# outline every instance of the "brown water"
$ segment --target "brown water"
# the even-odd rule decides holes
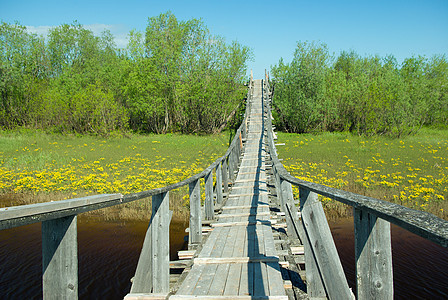
[[[110,222],[104,223],[78,222],[79,275],[79,299],[122,299],[130,290],[130,279],[134,274],[147,226],[146,222]],[[399,228],[392,226],[395,299],[448,299],[448,250]],[[0,231],[0,299],[40,299],[42,294],[41,235],[40,223],[22,227]],[[352,220],[342,220],[330,225],[350,287],[355,288],[353,225]],[[171,259],[175,259],[177,251],[185,245],[183,241],[185,224],[173,221],[170,228],[171,252]]]
[[[392,256],[394,283],[394,299],[448,299],[448,249],[444,248],[392,224],[391,230],[392,238]],[[354,247],[354,230],[353,219],[348,219],[344,220],[340,220],[330,225],[334,240],[350,287],[356,292],[356,285]]]
[[[122,299],[129,292],[131,285],[130,280],[134,275],[146,231],[148,224],[144,222],[104,222],[100,223],[84,222],[78,222],[78,249],[79,271],[79,299]],[[0,299],[42,299],[42,282],[41,227],[41,223],[0,231]],[[177,253],[184,245],[183,238],[185,234],[185,222],[172,221],[170,228],[170,238],[171,244],[170,259],[177,259]]]

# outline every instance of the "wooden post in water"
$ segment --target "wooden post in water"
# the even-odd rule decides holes
[[[216,200],[217,204],[221,205],[223,201],[223,196],[222,177],[222,162],[220,162],[218,166],[217,166],[215,170],[216,178]]]
[[[299,191],[300,195],[301,211],[302,218],[305,230],[312,250],[317,263],[317,268],[312,267],[313,271],[318,270],[329,299],[350,299],[354,297],[348,285],[331,232],[322,206],[318,199],[317,194],[308,190],[301,188]],[[316,287],[316,291],[321,298],[322,291],[319,282]],[[313,274],[312,277],[318,277],[318,274]],[[310,297],[316,297],[311,294]],[[308,260],[306,258],[305,265]],[[308,257],[310,255],[308,250]],[[304,254],[307,256],[307,252]],[[308,281],[308,272],[307,279]]]
[[[43,299],[78,299],[78,266],[77,243],[77,215],[70,216],[44,221],[42,223],[42,263],[43,269]]]
[[[223,184],[224,194],[225,192],[228,196],[229,190],[228,184],[229,182],[229,173],[227,161],[227,158],[225,158],[222,163],[222,176]]]
[[[189,228],[190,226],[189,239],[189,246],[195,246],[199,245],[202,241],[202,225],[201,206],[200,183],[199,179],[194,181],[190,183],[189,186],[190,211],[190,221]]]
[[[393,274],[391,246],[391,242],[390,223],[377,217],[370,213],[361,209],[354,208],[355,251],[357,282],[357,299],[393,299]]]
[[[146,234],[133,283],[131,289],[131,293],[164,293],[168,294],[169,290],[169,226],[171,218],[169,208],[169,192],[166,192],[152,196],[152,213],[150,222]]]
[[[208,220],[213,220],[214,218],[213,188],[213,171],[210,171],[205,177],[205,219]]]

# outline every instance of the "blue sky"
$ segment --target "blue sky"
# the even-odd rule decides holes
[[[362,56],[371,55],[394,55],[400,63],[405,58],[417,55],[448,54],[448,0],[404,1],[391,0],[387,1],[242,1],[227,0],[215,1],[182,1],[178,0],[150,1],[111,1],[48,1],[0,0],[0,20],[10,23],[16,21],[36,32],[45,32],[49,27],[72,22],[76,20],[96,33],[107,27],[116,37],[117,45],[126,44],[126,35],[132,28],[144,32],[148,18],[170,10],[181,20],[201,18],[212,33],[224,37],[228,43],[234,40],[252,48],[255,58],[248,66],[254,70],[254,78],[262,78],[264,70],[277,63],[282,56],[287,63],[291,60],[297,41],[320,41],[328,45],[330,52],[337,54],[344,50],[353,50]]]

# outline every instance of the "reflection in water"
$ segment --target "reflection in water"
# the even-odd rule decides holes
[[[134,274],[147,227],[146,222],[105,222],[101,223],[78,222],[79,279],[79,295],[81,299],[123,299],[130,289],[130,279]],[[448,250],[397,227],[392,225],[392,237],[395,299],[448,299]],[[42,298],[41,229],[40,223],[26,226],[0,231],[0,299],[38,299]],[[353,225],[353,220],[343,220],[330,225],[350,287],[355,288]],[[173,221],[170,227],[171,259],[176,259],[176,252],[184,246],[183,240],[186,223]]]

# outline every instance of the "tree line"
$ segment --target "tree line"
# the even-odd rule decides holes
[[[362,57],[353,51],[344,51],[338,56],[331,55],[326,44],[318,42],[298,42],[292,61],[286,64],[281,58],[279,63],[271,68],[271,72],[274,90],[274,97],[273,101],[277,117],[280,121],[278,125],[291,132],[348,131],[367,136],[381,134],[398,137],[416,132],[423,126],[448,126],[448,62],[445,55],[436,55],[430,58],[418,56],[405,59],[400,65],[394,56],[381,57],[377,56]]]
[[[130,130],[155,133],[178,132],[186,133],[199,132],[216,132],[222,130],[235,112],[247,92],[244,86],[247,62],[252,56],[250,49],[236,42],[226,43],[223,38],[211,34],[203,22],[195,19],[180,22],[172,13],[168,12],[148,19],[146,32],[131,31],[126,49],[119,49],[115,44],[113,35],[107,30],[96,36],[77,22],[52,28],[46,37],[28,32],[24,26],[2,22],[0,26],[0,127],[10,129],[22,126],[36,128],[43,128],[58,132],[68,132],[106,134],[112,131]]]

